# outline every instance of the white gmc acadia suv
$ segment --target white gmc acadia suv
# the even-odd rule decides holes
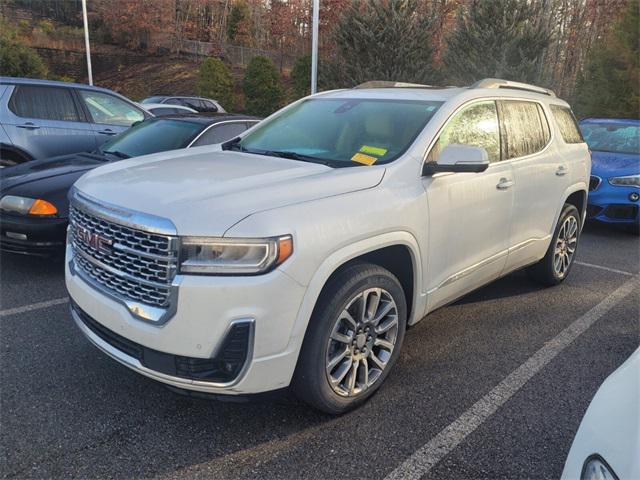
[[[570,271],[584,219],[591,158],[567,103],[545,88],[489,78],[467,88],[438,88],[376,81],[353,89],[325,92],[297,101],[221,147],[209,147],[156,154],[103,166],[84,175],[72,190],[65,279],[72,301],[72,315],[79,328],[99,349],[133,370],[177,389],[220,395],[246,395],[292,387],[296,395],[325,412],[341,413],[363,402],[380,387],[399,355],[406,329],[430,312],[510,272],[526,266],[533,277],[548,286],[562,282]]]

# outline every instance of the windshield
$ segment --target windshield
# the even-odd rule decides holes
[[[162,103],[162,100],[166,97],[160,96],[153,96],[144,99],[139,103],[145,104]]]
[[[601,151],[617,153],[640,154],[640,126],[634,125],[595,123],[586,123],[580,125],[583,136],[589,147],[593,151]]]
[[[227,147],[254,153],[279,156],[305,161],[318,161],[336,167],[381,164],[393,161],[406,151],[443,102],[425,101],[362,99],[330,99],[317,98],[304,101],[286,110],[263,126],[259,127],[236,143]]]
[[[145,121],[133,127],[111,140],[104,143],[99,149],[103,152],[110,152],[122,157],[132,157],[181,148],[185,148],[205,126],[204,124],[168,119],[160,119],[156,118]]]

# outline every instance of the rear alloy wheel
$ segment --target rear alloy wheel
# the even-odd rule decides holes
[[[362,263],[355,263],[344,268],[332,277],[323,290],[309,323],[292,383],[293,390],[298,397],[317,408],[331,414],[343,413],[361,404],[374,393],[384,381],[398,357],[405,331],[407,314],[406,299],[401,284],[391,272],[377,265]]]
[[[541,283],[548,286],[556,285],[562,282],[568,275],[573,264],[578,244],[580,232],[580,216],[576,207],[570,204],[565,204],[559,219],[549,247],[544,258],[537,263],[529,267],[527,271],[532,278]]]

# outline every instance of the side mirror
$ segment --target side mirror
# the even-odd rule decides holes
[[[442,172],[465,173],[479,173],[485,171],[489,165],[488,154],[484,148],[474,146],[455,144],[450,144],[441,151],[437,162],[428,162],[423,165],[423,176],[427,176]]]

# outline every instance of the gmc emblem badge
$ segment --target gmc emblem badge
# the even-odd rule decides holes
[[[83,243],[87,245],[100,252],[108,254],[111,253],[110,247],[113,243],[113,241],[109,239],[100,236],[100,235],[80,226],[76,226],[75,230],[76,238]]]

